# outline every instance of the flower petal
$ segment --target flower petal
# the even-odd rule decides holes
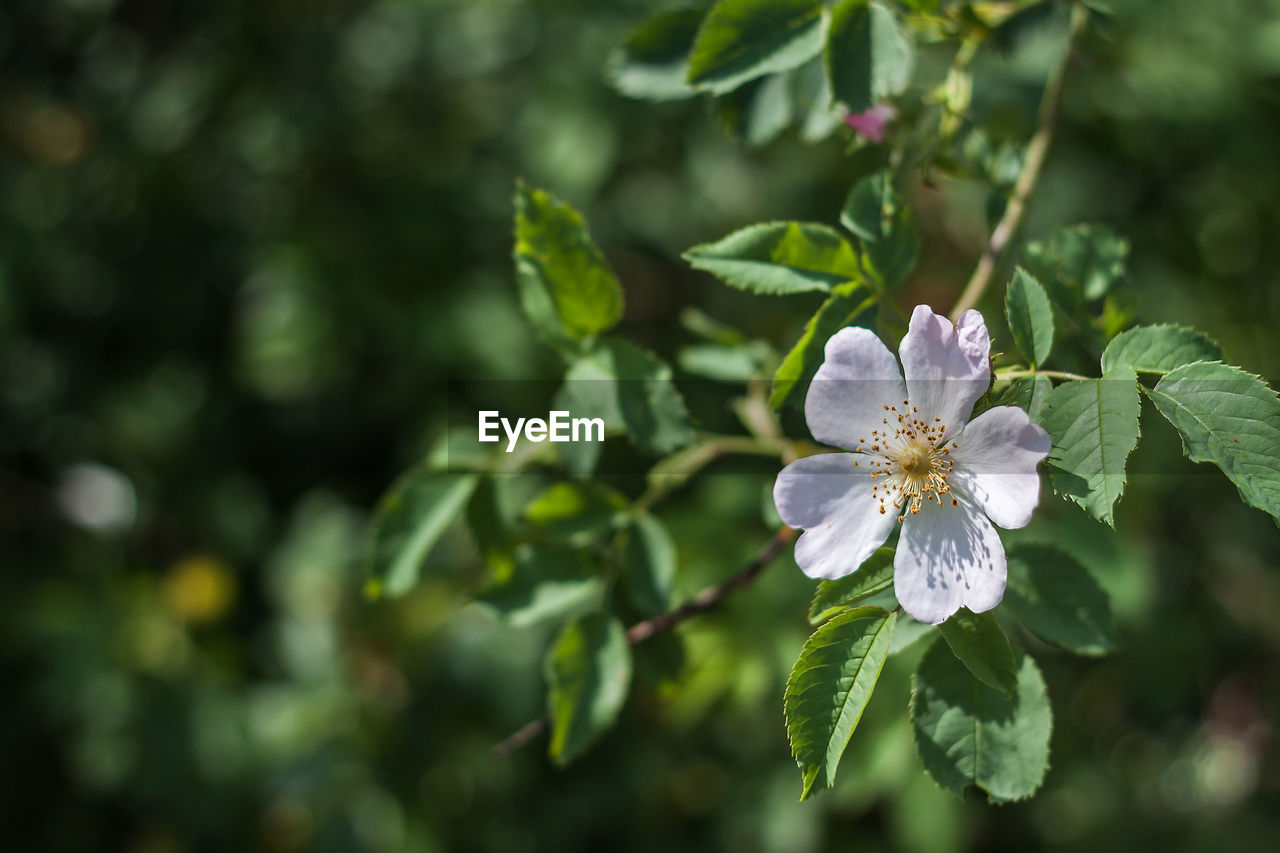
[[[1008,530],[1026,526],[1038,502],[1041,484],[1036,465],[1048,455],[1052,441],[1044,429],[1032,422],[1026,412],[1016,407],[1004,406],[989,409],[970,422],[955,440],[956,447],[949,455],[955,466],[949,477],[950,483],[970,498],[998,525]]]
[[[963,605],[975,612],[983,612],[996,606],[1003,597],[1007,575],[1005,552],[996,530],[980,509],[962,498],[957,506],[926,502],[919,514],[906,516],[895,557],[895,594],[906,612],[921,623],[936,624],[943,622]]]
[[[945,437],[957,435],[968,419],[974,403],[990,386],[990,339],[982,315],[975,310],[965,311],[957,324],[952,324],[946,317],[935,314],[924,304],[915,308],[899,350],[911,402],[927,420],[938,417],[946,428]]]
[[[805,403],[805,417],[811,432],[818,441],[851,450],[857,448],[860,439],[871,440],[871,431],[881,426],[884,413],[883,406],[901,402],[907,395],[896,359],[873,332],[865,328],[851,327],[840,330],[825,345],[825,359],[810,384]]]
[[[774,489],[775,505],[783,521],[790,526],[805,529],[795,545],[795,560],[808,577],[832,579],[851,574],[886,540],[895,522],[895,515],[879,513],[879,502],[872,498],[873,481],[864,456],[847,453],[830,453],[806,457],[790,464],[779,473]]]

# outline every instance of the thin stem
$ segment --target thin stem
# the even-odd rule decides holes
[[[753,582],[760,574],[796,536],[796,531],[786,526],[780,528],[770,540],[745,567],[719,584],[704,589],[679,607],[665,614],[635,624],[626,632],[629,645],[636,645],[663,631],[669,630],[684,621],[713,608],[730,592]],[[491,756],[502,757],[526,745],[547,729],[548,720],[545,716],[531,721],[491,748]]]
[[[990,236],[988,243],[971,277],[951,313],[952,320],[958,319],[963,313],[976,305],[990,284],[998,265],[1022,224],[1029,199],[1040,178],[1056,129],[1068,72],[1074,62],[1079,44],[1087,27],[1089,10],[1081,3],[1076,3],[1072,10],[1068,45],[1062,60],[1047,83],[1041,103],[1038,128],[1028,145],[1025,163],[1000,221]]]
[[[1083,380],[1092,378],[1082,375],[1068,372],[1045,370],[1015,370],[1004,371],[996,370],[995,379],[1028,378],[1038,376],[1068,380]]]
[[[633,503],[632,508],[637,512],[647,510],[673,490],[684,483],[695,473],[721,457],[732,454],[778,456],[788,463],[796,457],[795,443],[782,438],[741,436],[730,436],[706,434],[702,441],[663,460],[650,472],[650,485]]]

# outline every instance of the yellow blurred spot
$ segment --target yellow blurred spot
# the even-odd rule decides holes
[[[372,578],[366,581],[363,590],[366,599],[371,601],[381,598],[383,591],[383,585],[380,579]]]
[[[189,624],[206,624],[216,621],[226,613],[235,598],[235,581],[228,565],[217,558],[205,555],[192,555],[181,559],[172,566],[164,581],[164,597],[170,609],[178,617]]]

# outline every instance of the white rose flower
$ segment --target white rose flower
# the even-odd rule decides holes
[[[815,439],[853,452],[812,455],[782,469],[773,488],[776,507],[785,524],[805,530],[795,545],[795,561],[810,578],[833,579],[853,573],[887,539],[896,523],[902,525],[894,563],[894,583],[897,599],[908,614],[924,623],[942,623],[963,605],[975,613],[991,609],[1001,601],[1006,585],[1006,555],[993,523],[1009,530],[1027,525],[1040,496],[1038,464],[1050,452],[1050,437],[1019,407],[994,407],[969,422],[973,404],[990,386],[989,335],[980,312],[969,310],[954,324],[924,305],[916,306],[899,349],[905,381],[892,354],[869,329],[846,327],[826,342],[825,357],[810,386],[805,403],[806,419]]]

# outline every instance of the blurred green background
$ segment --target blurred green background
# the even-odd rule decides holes
[[[737,146],[698,101],[653,105],[621,99],[602,76],[608,51],[660,3],[575,0],[189,0],[12,0],[0,8],[0,483],[4,568],[0,575],[0,824],[8,850],[905,850],[1265,850],[1280,842],[1280,536],[1270,518],[1240,505],[1226,479],[1180,461],[1172,429],[1148,416],[1115,534],[1052,498],[1022,538],[1066,541],[1112,594],[1123,648],[1095,663],[1036,646],[1057,715],[1048,783],[1033,801],[1000,808],[943,794],[920,771],[904,710],[915,649],[891,660],[831,793],[803,806],[781,716],[782,683],[804,639],[810,584],[786,557],[719,611],[682,626],[685,666],[677,678],[639,679],[619,725],[570,770],[552,770],[537,743],[503,760],[487,749],[542,709],[540,659],[549,628],[511,629],[462,597],[484,572],[464,529],[452,529],[413,594],[391,602],[364,601],[361,559],[368,510],[396,473],[428,452],[456,400],[486,379],[556,378],[555,358],[535,341],[519,315],[510,268],[510,194],[518,174],[580,206],[627,289],[625,332],[670,359],[689,338],[676,319],[688,304],[786,348],[816,301],[753,299],[684,267],[679,251],[763,218],[835,221],[847,186],[846,135],[809,147],[790,134],[759,150]],[[1115,0],[1115,16],[1098,22],[1067,95],[1065,120],[1027,228],[1032,237],[1076,221],[1104,221],[1132,239],[1129,285],[1144,320],[1194,323],[1221,341],[1232,363],[1280,379],[1280,158],[1280,1]],[[688,594],[735,571],[770,535],[760,504],[774,469],[763,463],[707,475],[659,509],[680,542],[679,589]],[[986,235],[982,189],[938,176],[912,196],[926,253],[901,302],[951,305]],[[1029,135],[1041,87],[1063,38],[1062,10],[1048,10],[979,56],[973,110],[1018,140]],[[690,385],[690,408],[714,421],[732,388]]]

